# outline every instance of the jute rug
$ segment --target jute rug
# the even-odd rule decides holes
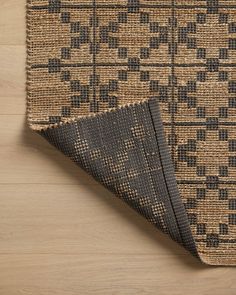
[[[31,128],[40,134],[148,220],[208,265],[236,265],[236,0],[32,0],[28,0],[28,121]]]

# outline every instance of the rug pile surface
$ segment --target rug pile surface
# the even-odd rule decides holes
[[[27,40],[28,54],[27,63],[28,121],[31,128],[40,134],[148,220],[204,262],[213,265],[236,265],[236,1],[225,0],[65,0],[27,0]]]

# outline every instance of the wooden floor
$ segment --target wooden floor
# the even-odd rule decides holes
[[[236,268],[218,267],[209,267],[203,265],[180,247],[159,232],[110,193],[99,185],[41,138],[27,128],[25,120],[25,0],[0,0],[0,151],[0,295],[107,295],[157,295],[191,295],[230,295],[236,294]]]

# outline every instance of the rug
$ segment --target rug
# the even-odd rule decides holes
[[[184,247],[204,263],[212,265],[236,265],[236,0],[27,0],[27,88],[28,122],[31,128],[42,136],[150,222]]]

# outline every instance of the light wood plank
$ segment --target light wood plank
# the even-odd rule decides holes
[[[80,294],[87,295],[91,294],[104,295],[154,295],[158,294],[165,295],[181,295],[185,294],[200,295],[234,295],[236,291],[235,278],[235,269],[227,268],[209,268],[202,266],[196,266],[193,262],[192,258],[189,256],[184,265],[177,257],[170,256],[148,255],[118,255],[104,254],[99,256],[95,255],[16,255],[4,256],[0,255],[0,271],[1,277],[0,286],[1,294],[14,295],[76,295]]]
[[[0,227],[0,253],[71,253],[112,253],[149,254],[153,253],[157,255],[189,255],[184,249],[159,232],[150,224],[120,200],[100,185],[28,185],[9,185],[0,185],[1,194],[0,203],[1,220]]]
[[[25,46],[23,45],[4,45],[6,46],[0,45],[0,66],[1,70],[0,81],[1,97],[15,97],[16,96],[25,97],[25,89],[26,87],[25,82],[26,76],[25,72],[26,66],[25,61],[26,57]]]
[[[26,26],[25,23],[26,13],[25,9],[26,5],[26,0],[1,0],[0,3],[1,7],[0,12],[0,34],[1,36],[0,41],[0,45],[24,45],[25,43],[25,30]]]
[[[1,106],[0,111],[0,116],[3,115],[25,115],[26,109],[26,95],[15,96],[11,96],[5,97],[0,95],[0,102]]]

